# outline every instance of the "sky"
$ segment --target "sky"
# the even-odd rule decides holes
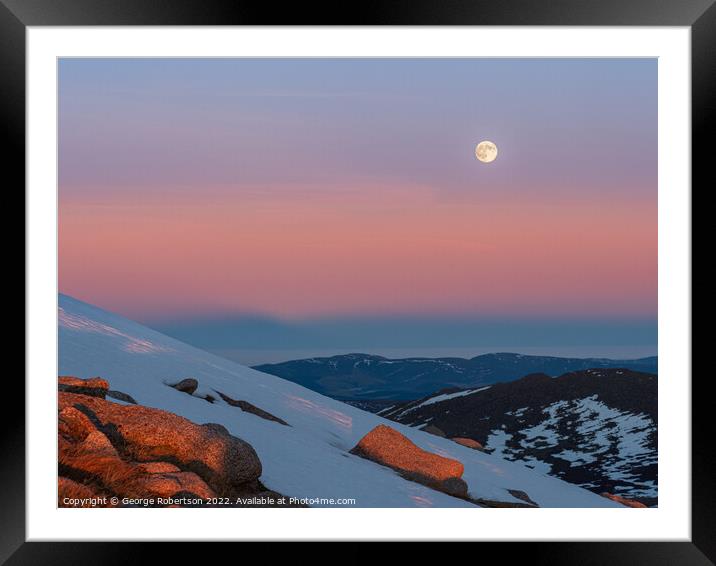
[[[656,352],[657,280],[657,62],[653,59],[100,59],[61,59],[59,63],[59,290],[245,363],[342,351],[398,352],[431,355],[450,350],[468,352],[500,347],[628,357]],[[498,145],[498,158],[488,165],[475,160],[475,145],[486,138]]]

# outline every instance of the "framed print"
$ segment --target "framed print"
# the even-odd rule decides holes
[[[710,564],[714,558],[711,468],[705,402],[691,368],[691,188],[706,172],[703,139],[710,130],[716,9],[707,2],[593,7],[579,2],[538,11],[528,3],[371,4],[355,22],[303,10],[277,21],[252,7],[240,13],[188,1],[167,9],[128,3],[103,11],[92,3],[2,3],[4,116],[14,147],[8,161],[26,186],[27,232],[25,420],[10,421],[3,443],[26,460],[4,462],[3,556],[9,564],[121,560],[113,548],[151,541],[410,541],[531,542],[514,551],[546,563]]]

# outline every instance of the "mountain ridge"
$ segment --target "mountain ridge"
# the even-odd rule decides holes
[[[382,408],[377,414],[389,419],[451,437],[467,438],[480,443],[485,449],[513,461],[520,461],[542,471],[599,493],[608,492],[639,500],[649,505],[654,504],[657,498],[658,384],[657,375],[616,368],[582,370],[553,377],[542,374],[531,374],[519,380],[496,384],[475,390],[445,389],[418,400]]]
[[[355,353],[324,357],[317,357],[253,366],[254,369],[293,381],[325,395],[338,399],[360,401],[376,399],[385,400],[406,400],[419,398],[446,387],[468,388],[515,380],[532,373],[544,373],[552,377],[573,371],[604,368],[617,368],[654,373],[658,372],[658,358],[654,356],[629,360],[618,360],[606,358],[568,358],[553,356],[537,356],[513,353],[499,353],[480,354],[471,358],[448,357],[434,358],[423,357],[391,358],[369,354]]]

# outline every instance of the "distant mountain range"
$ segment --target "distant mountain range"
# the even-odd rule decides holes
[[[467,388],[512,381],[533,373],[540,373],[552,376],[588,369],[620,368],[649,373],[658,373],[657,356],[631,360],[616,360],[600,358],[569,358],[501,353],[484,354],[470,359],[458,358],[417,358],[391,359],[379,356],[358,353],[328,357],[320,357],[254,366],[254,369],[281,377],[333,398],[344,400],[410,400],[423,397],[446,387]]]
[[[649,506],[657,502],[657,375],[621,369],[591,369],[566,374],[555,378],[542,374],[534,374],[512,382],[465,390],[447,389],[416,401],[398,404],[378,410],[380,416],[437,434],[480,442],[487,451],[509,460],[521,462],[535,469],[599,493],[608,492],[641,501]]]

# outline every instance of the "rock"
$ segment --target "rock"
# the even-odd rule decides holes
[[[58,433],[66,439],[66,440],[76,442],[84,440],[90,433],[97,429],[86,415],[77,409],[71,406],[67,406],[59,412],[58,419]]]
[[[107,381],[98,377],[86,379],[83,379],[71,376],[58,376],[58,391],[75,393],[98,397],[104,399],[110,386]]]
[[[468,498],[468,485],[462,478],[448,478],[440,483],[436,488],[450,495],[463,498]],[[404,477],[409,479],[409,475]]]
[[[123,460],[106,435],[95,427],[90,418],[79,409],[73,406],[67,406],[59,414],[60,430],[59,470],[65,477],[65,486],[74,493],[87,497],[98,497],[98,493],[80,481],[94,484],[94,489],[103,489],[122,497],[171,497],[176,493],[182,491],[190,491],[194,496],[206,499],[215,497],[215,493],[194,472],[184,472],[172,464],[163,462],[152,462],[145,464],[138,464]]]
[[[507,489],[508,493],[514,497],[532,506],[539,507],[539,505],[531,499],[527,493],[521,490]]]
[[[474,439],[461,437],[454,437],[450,439],[457,443],[470,448],[481,451],[484,451],[484,448],[482,444]]]
[[[191,395],[195,392],[198,387],[198,381],[193,378],[186,378],[177,383],[170,386],[180,391]]]
[[[124,461],[110,441],[95,425],[89,417],[76,407],[66,406],[59,412],[58,463],[60,475],[84,483],[92,481],[108,488],[119,479],[123,480],[135,473],[132,465]],[[90,396],[78,396],[84,399],[92,400],[103,404],[107,402]],[[74,394],[60,393],[60,397],[67,395],[77,396]]]
[[[143,490],[148,496],[160,497],[164,498],[173,497],[183,492],[187,492],[194,495],[195,498],[210,499],[215,497],[216,495],[198,475],[192,472],[174,472],[170,473],[152,473],[143,477],[140,483]]]
[[[147,463],[142,463],[138,464],[138,468],[143,471],[150,474],[159,473],[171,473],[178,472],[181,470],[172,464],[165,462],[151,462]]]
[[[105,396],[112,398],[132,404],[137,404],[137,402],[134,398],[127,394],[119,391],[108,390]]]
[[[446,433],[436,426],[432,425],[429,425],[421,429],[421,430],[425,431],[424,432],[445,438],[447,437]]]
[[[117,451],[106,436],[96,428],[89,418],[75,407],[66,407],[59,413],[58,438],[58,463],[60,474],[81,482],[98,481],[103,487],[110,487],[114,480],[120,477],[124,478],[133,473],[130,465],[123,461]]]
[[[136,469],[135,465],[122,459],[119,454],[106,437],[98,429],[88,433],[83,440],[74,442],[66,439],[63,435],[59,435],[58,458],[58,474],[79,483],[90,485],[97,491],[108,491],[114,494],[131,497],[141,497],[142,489],[139,479],[146,474]]]
[[[98,430],[96,430],[89,433],[85,439],[79,444],[80,449],[86,452],[91,452],[96,455],[104,455],[110,457],[120,457],[117,451],[106,436]]]
[[[95,427],[109,439],[123,459],[138,462],[168,462],[182,469],[194,472],[219,495],[230,493],[245,484],[257,480],[262,470],[260,460],[251,445],[229,434],[223,426],[215,424],[198,425],[180,416],[164,411],[137,405],[121,405],[93,397],[68,393],[59,393],[59,404],[61,411],[72,406],[86,415]]]
[[[647,506],[640,502],[617,495],[606,492],[602,493],[601,492],[601,496],[621,504],[628,507],[635,508],[647,508]]]
[[[236,400],[218,391],[217,392],[221,398],[229,405],[240,408],[241,410],[255,415],[261,418],[281,424],[286,426],[290,426],[287,422],[256,406],[244,400]]]
[[[461,478],[464,470],[463,464],[459,461],[428,452],[420,448],[403,435],[391,427],[384,425],[379,425],[366,434],[350,452],[351,453],[391,468],[395,470],[405,478],[444,492],[462,497],[467,497],[467,486]]]
[[[172,413],[139,405],[122,405],[96,396],[61,391],[58,396],[58,463],[60,494],[78,495],[73,501],[61,506],[77,506],[76,501],[104,498],[102,502],[80,506],[112,506],[110,497],[145,499],[153,497],[170,497],[175,500],[171,507],[198,506],[197,500],[208,500],[219,495],[238,502],[231,506],[244,506],[239,500],[269,494],[278,500],[285,497],[268,489],[260,482],[261,464],[251,445],[229,434],[224,426],[212,423],[200,425]],[[144,506],[127,502],[126,506]]]

